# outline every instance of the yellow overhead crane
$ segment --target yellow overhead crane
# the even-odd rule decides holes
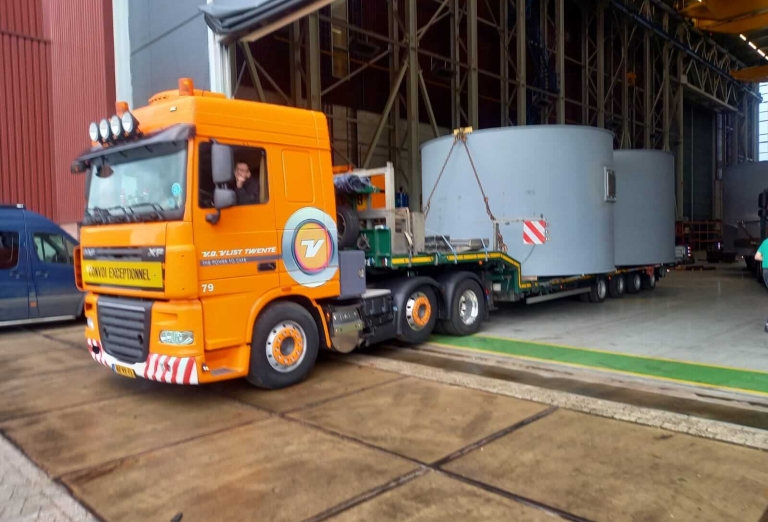
[[[768,0],[699,0],[690,2],[678,11],[684,16],[694,20],[696,27],[705,31],[729,34],[743,34],[768,27]],[[768,64],[731,71],[731,76],[737,80],[744,82],[763,82],[768,81]],[[750,43],[756,51],[756,47]]]

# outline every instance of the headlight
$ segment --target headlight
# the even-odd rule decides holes
[[[136,129],[137,125],[137,121],[133,115],[127,111],[122,114],[121,121],[122,127],[126,134],[131,135]]]
[[[160,332],[160,343],[174,345],[189,345],[194,343],[194,334],[190,331],[180,331],[164,330]]]
[[[87,317],[87,325],[88,329],[94,329],[95,327],[93,319],[91,317]]]
[[[97,123],[96,122],[92,122],[89,127],[89,135],[92,142],[96,142],[99,141],[99,127]]]
[[[109,123],[106,119],[102,119],[99,125],[99,133],[102,141],[108,141],[110,134],[110,127]]]
[[[120,117],[115,115],[110,118],[109,122],[111,131],[113,138],[117,139],[122,135],[123,131]]]

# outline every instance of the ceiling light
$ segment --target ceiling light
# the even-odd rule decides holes
[[[756,50],[757,48],[757,47],[754,43],[750,42],[748,42],[749,46]]]
[[[746,36],[743,34],[741,34],[739,35],[742,40],[745,41],[747,40]]]
[[[766,56],[766,53],[760,49],[758,49],[757,53],[764,57]]]

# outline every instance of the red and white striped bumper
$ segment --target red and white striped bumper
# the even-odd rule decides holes
[[[100,341],[87,339],[89,351],[95,361],[114,370],[114,365],[131,368],[137,376],[149,380],[160,382],[188,385],[198,385],[198,375],[195,357],[176,357],[152,353],[148,355],[146,362],[130,364],[119,360],[103,351]],[[93,347],[98,348],[98,353],[94,352]]]

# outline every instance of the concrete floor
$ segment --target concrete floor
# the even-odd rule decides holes
[[[99,518],[109,521],[168,521],[182,512],[184,521],[403,520],[433,521],[454,520],[709,521],[758,521],[768,508],[768,452],[581,413],[546,404],[346,363],[323,356],[308,381],[287,390],[269,392],[253,389],[240,380],[210,387],[178,387],[120,377],[91,362],[81,339],[82,326],[0,333],[0,431],[49,475],[64,485]]]
[[[741,265],[715,265],[717,270],[690,272],[672,271],[659,283],[654,291],[625,296],[620,299],[609,299],[598,305],[565,299],[533,305],[518,304],[505,306],[485,323],[480,334],[646,356],[763,371],[768,371],[768,335],[763,330],[768,312],[768,289],[756,282]]]

